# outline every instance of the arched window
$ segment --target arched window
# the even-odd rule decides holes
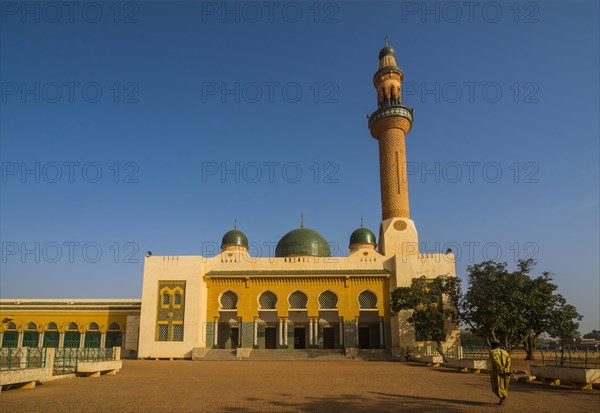
[[[23,334],[23,338],[22,345],[24,347],[38,347],[39,341],[39,335],[36,324],[31,322],[26,325],[26,330]]]
[[[166,291],[162,293],[162,305],[164,306],[168,306],[170,303],[170,294]]]
[[[227,291],[222,294],[220,299],[221,309],[224,310],[233,310],[237,309],[237,306],[238,298],[237,294],[232,291]]]
[[[288,300],[290,308],[291,309],[306,309],[307,307],[308,298],[306,294],[299,290],[294,292],[289,296]]]
[[[264,291],[259,297],[259,307],[261,310],[270,309],[276,309],[277,297],[273,292],[269,291]]]
[[[78,348],[80,345],[80,335],[77,324],[72,322],[67,326],[67,330],[64,334],[64,342],[63,346],[66,348]]]
[[[377,297],[373,292],[369,291],[363,291],[358,295],[359,306],[361,310],[370,310],[377,309]]]
[[[85,334],[84,347],[87,348],[99,348],[101,341],[101,335],[98,324],[92,321],[88,326],[88,328]]]
[[[321,309],[337,309],[338,298],[337,297],[332,291],[328,290],[323,292],[319,295],[319,296],[318,300],[320,308]]]
[[[178,291],[177,290],[174,294],[174,304],[177,305],[181,305],[182,299],[182,294]]]
[[[16,326],[14,322],[9,322],[6,326],[5,330],[2,336],[2,341],[1,346],[7,348],[15,348],[18,344],[19,334],[16,330]]]
[[[46,330],[43,337],[43,347],[48,348],[57,348],[59,345],[59,333],[57,330],[57,323],[51,322],[46,325]]]
[[[108,328],[109,331],[119,331],[120,329],[120,327],[118,323],[114,322],[110,324]]]

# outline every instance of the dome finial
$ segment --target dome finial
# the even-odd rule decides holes
[[[386,47],[390,46],[388,44],[388,36],[386,33],[385,40],[385,47]]]
[[[361,222],[360,227],[363,228],[363,217],[361,217]]]
[[[237,229],[237,218],[234,218],[234,229]]]
[[[304,220],[303,213],[301,213],[301,228],[304,228]]]

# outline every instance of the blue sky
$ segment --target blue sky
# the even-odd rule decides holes
[[[597,2],[482,2],[470,9],[461,2],[229,2],[78,2],[70,9],[62,3],[2,3],[0,38],[2,97],[0,118],[2,175],[1,204],[1,297],[140,297],[144,254],[148,249],[157,255],[210,255],[235,218],[252,243],[251,253],[267,256],[284,233],[298,226],[303,211],[306,226],[322,233],[340,256],[346,253],[349,235],[363,221],[377,234],[381,217],[377,142],[370,137],[366,116],[377,108],[372,80],[386,33],[396,50],[396,60],[405,73],[404,102],[415,110],[415,122],[407,139],[411,215],[419,231],[422,251],[439,252],[450,246],[458,255],[457,273],[464,277],[467,266],[488,259],[508,262],[512,268],[519,257],[538,259],[537,272],[552,271],[561,293],[584,314],[581,332],[599,328],[599,11]]]

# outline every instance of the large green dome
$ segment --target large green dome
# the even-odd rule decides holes
[[[286,234],[281,238],[276,247],[275,252],[275,257],[300,256],[305,256],[326,257],[331,255],[330,247],[328,243],[322,235],[315,231],[307,228],[302,227],[291,231]]]
[[[228,246],[242,246],[248,248],[248,239],[244,233],[236,228],[235,228],[225,233],[223,237],[221,244],[221,248]]]
[[[350,245],[357,244],[371,244],[376,248],[376,239],[374,233],[367,228],[361,227],[353,232],[350,237]]]

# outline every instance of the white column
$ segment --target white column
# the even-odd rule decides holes
[[[288,344],[288,321],[286,318],[284,321],[283,327],[284,325],[284,345],[287,346]]]
[[[213,346],[218,346],[218,318],[215,318],[213,332]]]
[[[318,342],[319,332],[319,324],[318,317],[314,322],[314,344],[317,345],[318,345],[319,341]]]
[[[383,327],[384,329],[383,319],[384,318],[380,317],[379,322],[380,341],[380,348],[384,348],[384,332]]]
[[[339,322],[339,333],[340,339],[339,337],[340,343],[340,345],[343,346],[344,342],[344,333],[343,318],[340,317]]]
[[[59,341],[58,346],[59,348],[63,348],[64,346],[64,332],[60,332],[59,335]]]
[[[85,341],[85,337],[86,333],[85,332],[80,334],[80,339],[79,348],[84,348]]]
[[[238,318],[238,341],[237,345],[238,347],[242,347],[242,330],[243,328],[242,317]]]
[[[279,345],[282,346],[283,344],[283,321],[281,318],[279,321]]]
[[[355,323],[355,346],[358,347],[359,347],[359,323],[358,318],[356,318]]]
[[[314,343],[313,332],[313,320],[311,319],[309,319],[309,344],[311,347]]]
[[[0,331],[0,348],[3,340],[3,332]]]
[[[101,335],[100,349],[101,348],[105,348],[106,344],[106,332],[102,332]]]
[[[38,338],[38,348],[42,348],[43,346],[44,333],[43,331],[39,333]]]
[[[258,337],[258,333],[257,335],[258,329],[257,320],[254,320],[253,325],[253,345],[256,346],[258,345],[257,339]]]
[[[23,332],[19,332],[18,335],[18,340],[17,347],[22,347],[23,342],[23,338],[24,334]]]

